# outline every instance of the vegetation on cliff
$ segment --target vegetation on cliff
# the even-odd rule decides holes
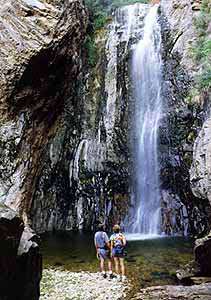
[[[207,89],[211,87],[211,43],[210,34],[211,27],[210,29],[211,23],[211,8],[210,1],[208,0],[202,0],[201,9],[199,16],[195,19],[195,25],[197,36],[197,38],[195,46],[193,50],[194,55],[195,59],[198,63],[200,65],[201,71],[200,69],[200,74],[197,78],[197,80],[198,86],[200,90],[205,89]]]
[[[97,59],[97,45],[95,44],[94,35],[95,37],[95,32],[103,28],[109,21],[113,11],[115,9],[122,6],[137,3],[149,3],[149,0],[85,0],[85,4],[87,7],[89,11],[90,19],[90,26],[85,45],[86,50],[87,48],[88,64],[92,67],[94,67],[96,63]]]

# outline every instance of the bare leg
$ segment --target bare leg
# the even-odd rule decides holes
[[[112,272],[112,263],[111,259],[108,259],[108,268],[109,272],[113,273]]]
[[[124,258],[119,258],[120,262],[121,273],[123,277],[124,275],[125,277],[125,271]]]
[[[119,274],[119,258],[118,257],[114,257],[115,268],[116,274]]]
[[[100,270],[101,272],[105,272],[104,263],[104,259],[102,258],[100,258]]]

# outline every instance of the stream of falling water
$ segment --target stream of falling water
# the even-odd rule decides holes
[[[158,132],[162,111],[161,82],[161,57],[160,53],[161,43],[161,30],[158,21],[158,6],[154,5],[149,11],[145,19],[144,32],[143,37],[136,45],[133,53],[132,62],[132,78],[133,94],[135,101],[135,141],[133,146],[134,152],[134,171],[133,178],[132,205],[129,221],[126,229],[129,233],[133,233],[151,236],[160,234],[160,193],[158,148]]]

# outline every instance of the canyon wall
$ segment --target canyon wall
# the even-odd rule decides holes
[[[0,59],[1,63],[1,138],[0,142],[1,160],[0,196],[2,202],[18,211],[23,217],[25,222],[30,225],[38,232],[49,230],[92,229],[96,222],[109,217],[108,222],[120,220],[120,216],[125,214],[126,206],[121,204],[128,202],[128,151],[127,140],[128,124],[127,78],[120,81],[120,75],[124,79],[124,72],[127,73],[124,53],[127,36],[122,39],[122,47],[118,46],[120,32],[116,34],[116,28],[104,29],[95,36],[98,49],[96,67],[88,66],[89,53],[85,43],[88,21],[88,13],[80,1],[55,1],[50,4],[46,1],[25,1],[11,1],[1,6],[2,44]]]
[[[196,86],[195,78],[201,68],[194,59],[193,54],[193,50],[197,36],[194,23],[199,14],[200,5],[200,1],[190,1],[186,0],[174,1],[161,0],[161,18],[163,37],[163,58],[164,64],[163,68],[164,80],[163,93],[165,104],[165,113],[163,119],[160,142],[161,152],[161,177],[163,193],[163,198],[164,212],[166,209],[171,216],[168,221],[172,230],[188,232],[196,235],[205,233],[208,229],[209,225],[210,206],[206,196],[203,201],[199,198],[199,193],[192,191],[190,183],[190,170],[192,162],[195,158],[193,154],[194,141],[198,135],[207,114],[207,96],[202,94],[191,98],[190,96],[192,89]]]
[[[130,203],[131,145],[134,105],[131,91],[130,73],[131,45],[142,36],[143,21],[148,5],[142,5],[142,9],[137,11],[137,23],[132,34],[126,20],[127,8],[117,11],[111,22],[93,34],[90,34],[88,12],[79,0],[50,1],[11,0],[6,3],[1,1],[0,15],[1,31],[0,67],[1,71],[0,91],[0,170],[0,201],[20,212],[25,222],[33,226],[35,231],[93,229],[97,221],[104,221],[110,226],[115,222],[121,222],[127,213]],[[163,90],[165,109],[160,130],[161,174],[163,231],[170,233],[193,234],[203,233],[207,230],[209,219],[209,155],[207,146],[209,131],[207,122],[199,135],[203,123],[206,118],[207,102],[203,95],[189,104],[188,95],[194,84],[193,76],[199,71],[190,54],[190,49],[195,37],[193,18],[198,15],[199,1],[181,0],[177,1],[161,0],[160,19],[162,28],[163,48],[162,52],[164,81]],[[192,193],[189,172],[193,158],[191,173]],[[90,52],[90,44],[95,47],[94,54]]]
[[[126,214],[129,201],[129,162],[130,158],[129,145],[129,133],[130,129],[129,112],[129,98],[128,89],[129,83],[128,56],[129,41],[131,37],[127,26],[128,10],[125,8],[116,12],[113,22],[96,32],[92,38],[91,44],[96,45],[94,57],[91,57],[86,44],[81,60],[83,67],[77,83],[77,91],[75,97],[76,102],[74,108],[67,102],[65,118],[66,128],[64,134],[60,129],[49,145],[49,150],[46,154],[45,159],[46,163],[38,183],[34,197],[32,209],[33,221],[33,227],[39,231],[57,229],[75,230],[80,229],[93,230],[97,222],[105,222],[110,228],[114,222],[121,222]],[[144,12],[139,17],[141,27],[143,24]],[[91,58],[95,61],[91,66],[88,62]],[[58,174],[54,181],[55,169]],[[62,155],[60,154],[63,142]]]
[[[1,157],[0,166],[1,170],[0,177],[0,200],[21,213],[26,223],[31,223],[31,210],[35,193],[46,163],[45,156],[46,152],[50,151],[56,142],[56,134],[60,129],[58,154],[61,158],[63,151],[63,140],[67,122],[64,118],[65,111],[64,107],[68,101],[69,110],[77,109],[78,104],[74,98],[78,76],[81,68],[80,61],[81,46],[84,40],[88,21],[87,12],[80,1],[54,1],[50,3],[46,1],[2,1],[0,10],[1,38],[0,60],[1,78],[0,82],[1,86],[0,125],[0,149]],[[57,158],[50,156],[48,163],[55,171],[52,180],[59,182],[63,178],[62,174],[57,175],[57,171],[55,167]],[[46,200],[44,210],[49,206],[48,198],[54,198],[57,192],[52,190],[48,195],[43,192]],[[61,162],[60,169],[67,171]],[[66,190],[65,181],[62,187]],[[66,159],[61,159],[64,164]]]

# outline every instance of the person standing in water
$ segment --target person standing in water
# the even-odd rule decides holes
[[[115,266],[115,270],[119,280],[125,281],[126,280],[125,271],[124,259],[125,253],[126,239],[124,235],[120,232],[120,226],[116,224],[113,228],[113,232],[114,232],[110,238],[111,244],[111,256],[114,260]]]
[[[95,233],[94,240],[95,245],[97,254],[97,257],[100,261],[100,270],[103,276],[103,278],[107,278],[107,275],[105,269],[105,262],[107,259],[108,263],[109,277],[111,279],[114,277],[112,273],[112,264],[110,252],[110,245],[108,236],[106,232],[105,231],[105,226],[104,224],[100,224],[99,223],[97,232]]]

